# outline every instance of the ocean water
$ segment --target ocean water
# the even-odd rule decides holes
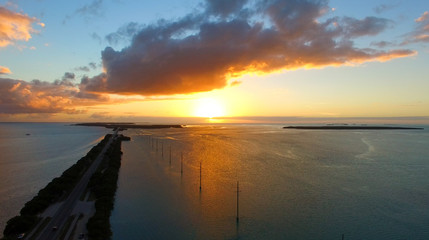
[[[303,130],[283,129],[278,125],[259,125],[255,126],[193,126],[182,129],[128,130],[124,133],[132,137],[132,141],[122,143],[123,157],[114,209],[111,218],[114,240],[127,239],[327,239],[341,239],[342,233],[346,239],[384,240],[401,239],[429,239],[429,128],[422,131],[406,130],[362,131]],[[239,182],[239,221],[237,224],[237,182]]]
[[[82,157],[110,131],[104,128],[73,126],[63,123],[0,123],[0,230],[1,237],[6,223],[11,217],[18,215],[20,210],[26,202],[36,195],[38,191],[42,188],[54,178],[60,176],[62,172],[79,160]]]

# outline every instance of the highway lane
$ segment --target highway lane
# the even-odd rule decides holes
[[[66,222],[70,215],[73,209],[80,197],[84,192],[92,175],[95,172],[102,161],[105,153],[110,146],[114,139],[116,139],[118,131],[115,131],[113,135],[89,168],[84,175],[83,175],[78,183],[68,197],[54,215],[51,220],[35,240],[53,240],[58,239],[62,228]],[[53,227],[57,227],[57,230],[53,230]]]

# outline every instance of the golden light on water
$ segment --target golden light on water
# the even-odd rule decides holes
[[[195,109],[194,115],[198,117],[212,118],[217,117],[225,116],[225,109],[223,105],[219,100],[212,98],[203,98],[198,100]]]

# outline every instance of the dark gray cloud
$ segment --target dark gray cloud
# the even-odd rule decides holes
[[[384,48],[389,47],[394,45],[394,43],[387,41],[379,41],[377,42],[373,42],[372,41],[371,46],[374,46],[380,48]]]
[[[90,70],[88,66],[83,66],[75,68],[76,71],[80,71],[89,72]]]
[[[244,4],[248,1],[246,0],[207,0],[207,13],[215,15],[219,15],[223,17],[229,16],[230,15],[236,13],[242,9]]]
[[[110,45],[115,45],[119,43],[120,42],[126,41],[128,43],[135,34],[142,28],[138,23],[132,22],[125,25],[120,28],[115,32],[107,35],[105,38]]]
[[[102,39],[97,33],[93,32],[90,36],[91,36],[91,38],[95,40],[100,44],[102,44],[103,40],[102,42]]]
[[[58,79],[54,81],[54,84],[57,85],[61,85],[66,86],[73,87],[76,85],[72,82],[75,80],[75,75],[74,73],[66,72],[63,77],[59,81]]]
[[[399,6],[399,3],[390,3],[388,4],[381,4],[375,7],[374,10],[377,14],[380,14],[395,8]]]
[[[85,21],[89,21],[93,18],[96,17],[100,17],[104,16],[104,10],[105,12],[104,5],[104,0],[92,0],[92,1],[82,6],[77,9],[70,15],[66,16],[63,22],[64,23],[65,23],[72,18],[76,16],[84,17]]]
[[[103,0],[93,0],[93,1],[85,5],[84,5],[76,10],[75,13],[86,17],[91,16],[102,16],[103,14]]]
[[[326,17],[326,13],[330,11],[327,0],[257,0],[252,2],[240,1],[207,1],[205,11],[192,13],[174,21],[161,20],[154,24],[142,27],[135,33],[133,27],[128,32],[126,27],[118,32],[128,33],[133,35],[130,45],[119,51],[107,46],[102,52],[102,59],[105,72],[92,78],[86,77],[82,79],[80,86],[83,91],[123,94],[159,95],[180,94],[207,91],[222,88],[228,85],[230,79],[248,73],[268,73],[281,70],[361,63],[368,61],[385,61],[395,58],[413,55],[416,52],[406,49],[392,49],[382,50],[375,48],[357,48],[353,41],[359,37],[377,35],[393,24],[390,20],[374,17],[359,19],[348,17]],[[136,26],[134,23],[128,26]]]
[[[367,17],[360,20],[348,17],[341,19],[344,24],[344,31],[346,35],[351,38],[366,36],[376,35],[385,30],[388,26],[393,24],[393,22],[387,19],[374,17]]]
[[[97,68],[97,64],[95,62],[91,62],[87,65],[90,67],[95,70]]]
[[[87,66],[83,66],[77,67],[74,69],[77,71],[89,72],[92,69],[93,70],[97,69],[97,64],[93,62],[90,62]]]

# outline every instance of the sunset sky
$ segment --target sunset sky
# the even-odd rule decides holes
[[[253,117],[326,118],[348,119],[352,118],[413,119],[420,123],[429,123],[429,4],[427,0],[337,0],[333,1],[287,0],[168,0],[146,1],[106,0],[84,1],[52,1],[46,0],[0,1],[0,121],[145,121],[159,117],[215,117],[228,119]]]

